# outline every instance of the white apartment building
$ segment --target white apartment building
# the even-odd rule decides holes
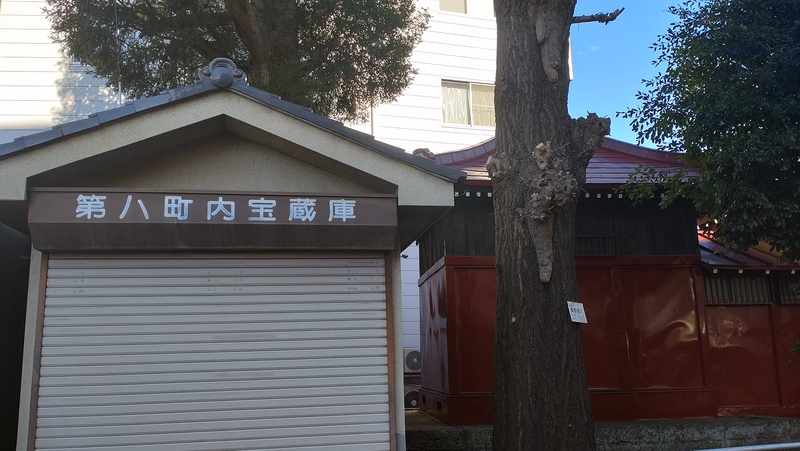
[[[494,136],[494,91],[496,51],[496,26],[492,0],[418,0],[419,7],[427,9],[430,16],[429,28],[410,59],[418,72],[413,83],[396,102],[375,108],[370,126],[355,126],[363,131],[372,133],[377,139],[411,151],[418,148],[427,148],[436,153],[455,150],[476,144]]]
[[[412,62],[418,72],[412,84],[396,102],[375,107],[369,124],[353,126],[359,130],[373,134],[376,139],[405,149],[410,152],[418,148],[426,148],[435,153],[450,151],[471,146],[494,137],[494,88],[496,64],[496,25],[492,0],[418,0],[419,7],[426,8],[431,17],[429,27],[412,56]],[[406,349],[420,348],[419,290],[417,284],[419,276],[419,261],[417,245],[405,249],[402,268],[403,296],[403,344]]]
[[[0,143],[9,142],[20,136],[46,130],[57,124],[78,120],[98,111],[121,106],[121,97],[104,86],[104,81],[88,75],[85,67],[70,62],[60,51],[60,46],[50,40],[50,24],[43,12],[46,0],[0,0]]]
[[[418,4],[430,14],[429,28],[412,56],[412,62],[418,72],[413,83],[397,101],[373,108],[370,123],[353,125],[356,129],[373,134],[375,138],[409,151],[426,147],[435,153],[454,150],[473,145],[494,136],[494,93],[496,42],[496,25],[491,0],[419,0]],[[0,0],[0,143],[9,142],[20,136],[46,130],[57,124],[80,119],[98,111],[121,106],[125,101],[101,80],[88,75],[85,67],[70,62],[50,38],[50,24],[43,12],[46,0]],[[415,245],[405,250],[402,270],[403,293],[404,347],[419,348],[418,253]]]

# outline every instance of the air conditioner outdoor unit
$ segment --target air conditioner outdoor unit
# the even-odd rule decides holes
[[[415,385],[404,385],[404,403],[405,409],[417,409],[419,406],[419,386]]]
[[[404,349],[404,373],[420,373],[421,369],[421,354],[419,349]]]

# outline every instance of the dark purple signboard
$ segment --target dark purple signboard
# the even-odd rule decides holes
[[[301,193],[172,192],[84,188],[33,189],[30,196],[29,221],[34,246],[41,250],[172,250],[189,249],[393,249],[397,225],[397,203],[395,195],[340,195]]]

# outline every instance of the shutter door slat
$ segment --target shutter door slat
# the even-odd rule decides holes
[[[271,419],[193,422],[162,424],[124,425],[116,426],[56,428],[47,429],[45,433],[38,435],[42,438],[57,437],[107,436],[112,435],[131,435],[153,433],[171,433],[204,432],[214,428],[221,431],[255,429],[285,428],[296,426],[299,421],[295,418],[275,418]],[[303,422],[304,426],[319,426],[365,424],[372,424],[379,425],[388,424],[389,414],[377,414],[362,415],[351,415],[304,417]]]
[[[382,274],[384,262],[382,258],[355,258],[339,257],[317,258],[276,257],[264,258],[230,258],[226,259],[210,258],[165,258],[161,259],[143,258],[119,259],[83,258],[71,258],[68,254],[57,256],[47,264],[49,269],[69,268],[76,269],[108,269],[115,268],[119,269],[186,268],[239,268],[243,269],[284,267],[289,268],[325,268],[334,267],[346,269],[366,267],[379,268]]]
[[[212,275],[216,277],[268,276],[300,277],[297,273],[297,266],[293,267],[280,266],[282,267],[244,268],[233,268],[217,267],[204,269],[202,274],[197,268],[191,269],[187,267],[176,268],[176,267],[117,268],[101,267],[76,269],[70,268],[50,268],[47,276],[61,278],[81,278],[90,270],[93,279],[113,277],[178,277]],[[353,275],[378,276],[383,275],[383,267],[315,267],[314,272],[317,276],[338,275]]]
[[[194,277],[142,277],[92,278],[52,278],[53,282],[47,285],[52,288],[65,287],[122,287],[144,285],[149,287],[214,286],[257,286],[261,287],[272,286],[295,286],[299,284],[311,284],[328,286],[349,285],[380,284],[385,282],[382,276],[368,275],[348,275],[292,277],[279,275],[272,277],[216,277],[212,276]]]
[[[135,384],[179,383],[225,381],[233,382],[238,381],[277,379],[293,379],[305,377],[314,377],[323,372],[330,377],[343,376],[374,375],[382,373],[370,366],[360,366],[347,368],[308,368],[276,370],[243,370],[224,372],[214,372],[210,371],[193,373],[189,372],[177,373],[90,375],[92,376],[57,376],[43,377],[43,387],[54,386],[73,386]]]
[[[222,341],[227,342],[264,342],[265,338],[269,338],[271,342],[287,341],[301,339],[346,339],[350,337],[365,338],[386,337],[386,330],[374,330],[352,329],[344,331],[333,329],[335,330],[312,331],[277,331],[269,334],[244,332],[212,333],[155,335],[148,334],[124,336],[102,335],[92,336],[88,335],[68,337],[47,336],[43,337],[43,346],[59,346],[117,344],[177,343],[213,343]]]
[[[122,334],[195,333],[212,331],[216,333],[269,332],[292,330],[343,330],[386,327],[385,321],[326,321],[287,323],[259,323],[233,324],[200,324],[178,325],[166,325],[156,324],[152,325],[118,326],[73,327],[51,326],[45,331],[44,336],[68,335],[77,336]]]
[[[77,366],[78,370],[94,371],[86,366],[97,365],[114,368],[114,365],[125,367],[170,363],[175,364],[209,362],[239,362],[260,361],[265,359],[287,361],[280,364],[292,366],[292,359],[318,359],[322,366],[327,360],[321,360],[325,357],[337,357],[356,358],[363,357],[386,356],[386,348],[346,348],[344,349],[323,349],[275,351],[267,351],[208,353],[145,354],[106,356],[82,356],[79,363],[73,356],[59,357],[42,357],[42,365],[59,368],[66,370]],[[154,366],[150,371],[158,371],[160,367]],[[124,374],[132,371],[122,370]],[[227,369],[233,369],[228,365]]]
[[[384,292],[383,285],[355,284],[344,284],[320,286],[316,285],[245,286],[231,285],[207,286],[172,286],[164,287],[132,286],[124,287],[127,295],[143,296],[168,294],[172,296],[195,295],[201,295],[234,294],[239,295],[272,294],[316,293],[320,294],[363,292]],[[53,288],[47,287],[46,296],[67,296],[71,295],[92,296],[113,296],[120,291],[116,287],[86,287]]]
[[[229,389],[228,382],[222,381],[209,382],[149,384],[143,385],[124,385],[116,384],[112,386],[52,386],[40,387],[39,393],[43,396],[54,397],[75,395],[86,396],[116,394],[120,395],[135,394],[151,394],[168,393],[180,391],[221,391]],[[389,381],[386,375],[371,375],[369,376],[347,376],[320,378],[307,378],[287,380],[278,379],[260,380],[253,381],[243,380],[237,381],[236,390],[279,389],[297,387],[311,387],[328,386],[332,387],[347,386],[362,386],[380,384],[385,384]],[[41,401],[47,402],[47,398]]]
[[[263,438],[270,430],[264,427],[232,430],[223,429],[215,426],[215,430],[188,433],[178,432],[136,434],[136,430],[124,435],[76,437],[37,438],[37,442],[45,447],[50,446],[72,447],[77,446],[85,447],[89,446],[138,445],[182,443],[198,440],[214,440],[218,441],[244,439],[254,439]],[[349,434],[374,433],[388,431],[388,423],[386,424],[367,424],[355,425],[341,424],[333,426],[315,426],[285,427],[279,428],[280,432],[272,435],[287,439],[296,437],[302,439],[309,435],[318,436],[329,436],[335,434]]]
[[[282,323],[302,321],[317,321],[321,322],[357,320],[380,320],[385,317],[385,313],[380,311],[360,311],[355,309],[347,312],[327,312],[244,314],[218,314],[168,315],[153,313],[146,315],[122,315],[118,316],[112,315],[82,316],[48,317],[46,310],[44,326],[95,326],[110,325],[119,326],[123,325],[200,324],[223,325],[229,323],[237,324],[248,323],[264,323],[273,322]]]
[[[211,372],[213,378],[221,370],[226,372],[287,369],[299,369],[328,368],[340,366],[374,366],[386,361],[386,356],[348,357],[338,357],[334,355],[333,358],[319,358],[284,360],[265,360],[205,362],[177,362],[166,364],[159,363],[147,364],[113,365],[84,365],[74,364],[70,366],[43,366],[40,374],[43,379],[49,377],[91,374],[95,375],[140,374],[151,373],[171,374],[175,373],[180,374],[186,373]]]
[[[141,354],[162,354],[179,352],[183,353],[204,352],[264,351],[277,350],[328,349],[341,349],[348,346],[355,347],[386,347],[386,340],[379,338],[358,338],[354,339],[292,341],[276,342],[242,342],[161,344],[141,345],[106,345],[84,346],[54,346],[43,349],[42,356],[114,356],[122,354],[136,355]]]
[[[388,401],[388,395],[358,395],[350,395],[323,397],[303,397],[291,400],[259,399],[224,401],[140,404],[118,404],[111,406],[48,407],[39,408],[37,413],[43,417],[68,416],[86,416],[97,415],[174,413],[183,412],[188,413],[223,410],[275,409],[279,411],[288,405],[295,407],[319,407],[342,406],[350,405],[354,403],[383,403]]]
[[[45,417],[39,420],[41,425],[55,428],[81,426],[101,426],[147,424],[166,424],[184,422],[199,422],[217,420],[221,421],[278,418],[290,418],[312,416],[329,416],[363,414],[368,415],[380,415],[384,413],[384,408],[379,405],[360,405],[355,403],[348,405],[313,407],[284,407],[280,409],[256,409],[225,411],[183,412],[151,414],[132,414],[126,415],[112,414],[99,416]]]
[[[267,313],[272,314],[291,313],[326,312],[380,311],[385,310],[385,303],[377,302],[362,302],[358,304],[346,303],[309,304],[286,303],[282,304],[250,305],[235,304],[219,305],[197,305],[192,307],[192,315],[209,314],[217,315],[222,314],[236,314],[240,313],[251,314]],[[44,314],[50,318],[61,317],[75,317],[91,315],[96,316],[127,316],[141,314],[146,311],[148,315],[178,315],[187,313],[185,306],[167,305],[149,305],[147,306],[133,307],[111,306],[105,307],[101,306],[89,307],[72,306],[66,307],[48,307]]]
[[[382,320],[385,316],[385,312],[380,310],[366,311],[359,309],[352,309],[348,311],[332,312],[327,311],[266,313],[259,312],[230,314],[221,312],[209,314],[194,313],[188,314],[164,314],[157,311],[149,312],[147,308],[138,315],[114,315],[100,314],[89,316],[76,316],[72,315],[62,316],[46,316],[49,312],[45,311],[46,325],[85,325],[89,326],[109,324],[115,325],[134,324],[153,324],[212,323],[243,323],[317,321],[343,321],[356,319],[361,320]]]
[[[192,306],[209,304],[213,305],[238,304],[242,301],[240,296],[217,295],[209,296],[197,296],[183,295],[179,297],[158,296],[136,297],[121,296],[109,297],[68,297],[48,296],[48,304],[53,307],[62,306],[72,307],[89,306],[93,307],[102,306],[128,306],[134,303],[141,306],[158,305]],[[328,303],[359,301],[385,302],[385,294],[381,292],[364,292],[362,293],[329,293],[322,299],[317,295],[306,294],[274,295],[254,295],[248,296],[252,303],[259,304],[303,304],[324,306]]]
[[[36,450],[168,450],[271,449],[350,451],[389,450],[389,406],[384,262],[381,256],[338,255],[225,258],[91,258],[54,255],[49,259],[37,415]]]
[[[303,396],[308,397],[326,397],[339,395],[345,390],[341,387],[326,387],[311,388],[307,387],[299,388],[248,390],[237,391],[231,390],[223,390],[211,392],[188,392],[166,393],[96,396],[66,396],[49,398],[39,405],[43,407],[84,406],[126,404],[143,404],[173,402],[182,402],[251,399],[266,399],[275,398],[279,399],[292,398]],[[357,387],[358,394],[381,394],[383,389],[382,385],[373,385]]]
[[[136,443],[136,437],[129,441],[125,436],[114,436],[110,444],[94,447],[90,450],[117,451],[182,451],[187,450],[212,451],[236,449],[285,449],[305,445],[317,446],[311,449],[325,450],[325,445],[332,444],[348,444],[380,441],[384,435],[388,435],[388,431],[379,433],[345,433],[341,435],[332,435],[337,430],[310,430],[306,429],[297,432],[306,435],[299,437],[295,436],[271,438],[257,438],[248,433],[246,438],[240,433],[231,433],[232,438],[210,441],[201,441],[197,434],[189,434],[186,442],[174,444],[173,437],[169,434],[157,437],[166,443]],[[56,439],[36,439],[38,449],[65,450],[77,449],[65,443],[61,443]],[[220,438],[213,434],[205,434],[202,438],[208,440]],[[82,445],[77,445],[82,449],[87,449]],[[331,435],[323,435],[325,432]]]
[[[251,380],[276,380],[306,378],[313,378],[323,373],[332,378],[341,376],[348,377],[354,377],[362,375],[379,375],[382,374],[367,364],[359,366],[352,366],[346,369],[333,367],[314,367],[309,365],[305,368],[297,368],[266,370],[256,370],[240,369],[223,372],[215,371],[187,372],[129,373],[109,371],[104,375],[54,375],[42,376],[42,387],[60,387],[101,386],[126,384],[195,383],[221,381],[240,381],[245,382]],[[381,358],[369,358],[373,364]]]

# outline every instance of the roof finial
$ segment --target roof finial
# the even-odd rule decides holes
[[[413,155],[418,156],[429,159],[429,160],[434,161],[435,161],[435,154],[427,148],[418,148],[413,151]]]
[[[216,86],[222,88],[228,87],[235,83],[239,83],[246,82],[246,76],[244,72],[236,67],[236,65],[231,59],[225,58],[216,58],[206,67],[200,69],[199,76],[201,80],[210,80]]]

